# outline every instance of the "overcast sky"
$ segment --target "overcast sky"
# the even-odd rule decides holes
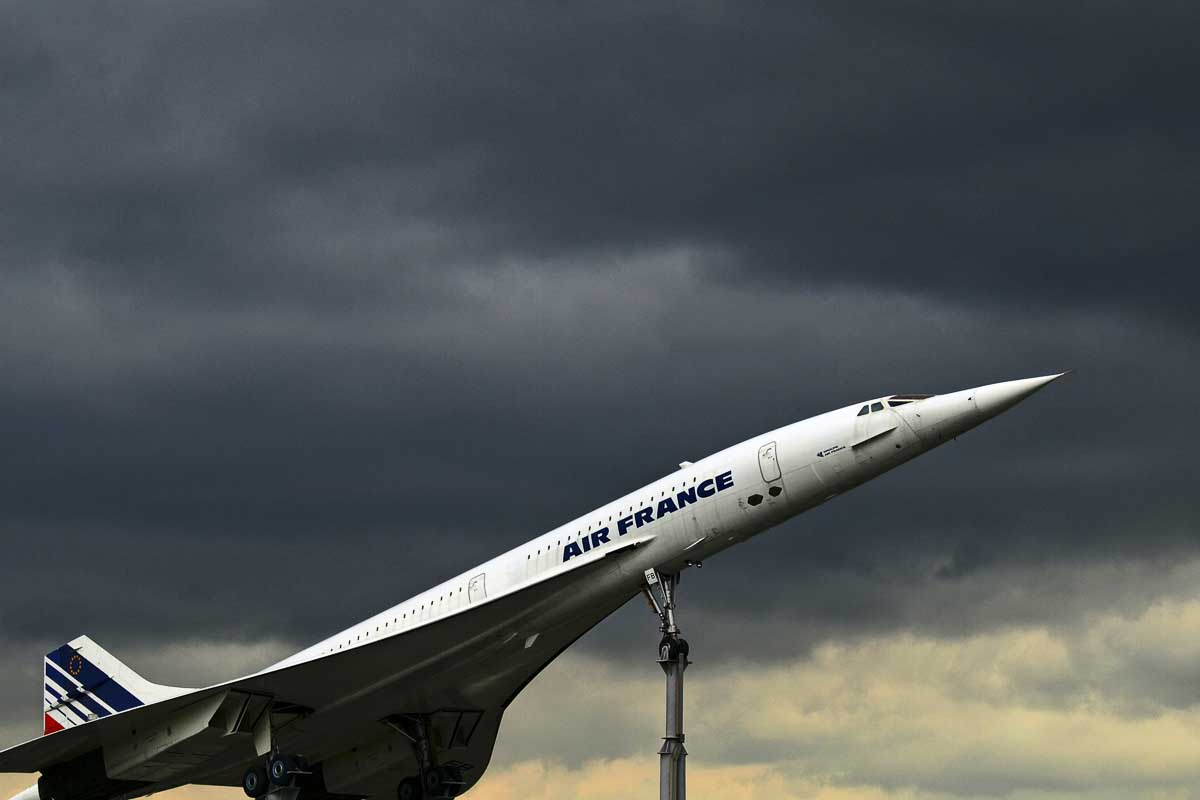
[[[681,622],[693,646],[689,727],[693,793],[759,798],[1200,797],[1200,516],[1194,488],[1200,318],[1196,309],[1200,16],[1194,3],[640,3],[4,3],[0,39],[0,647],[0,732],[6,745],[39,733],[41,654],[84,632],[161,683],[203,682],[264,665],[696,458],[770,428],[885,392],[944,392],[999,380],[1075,370],[1013,412],[900,470],[714,559],[684,582]],[[585,638],[513,705],[479,798],[651,796],[662,718],[654,619],[634,603]],[[601,676],[588,695],[563,690],[582,671]]]

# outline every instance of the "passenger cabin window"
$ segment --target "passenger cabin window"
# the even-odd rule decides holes
[[[882,402],[876,402],[871,405],[870,409],[872,412],[883,411],[883,406]]]

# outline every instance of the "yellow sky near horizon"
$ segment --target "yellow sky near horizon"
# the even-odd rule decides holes
[[[1062,633],[1035,626],[959,638],[896,634],[821,646],[807,658],[768,666],[693,666],[688,673],[689,792],[693,798],[930,800],[959,797],[1061,798],[1200,798],[1200,706],[1156,696],[1165,669],[1187,670],[1200,637],[1199,599],[1162,601],[1135,617],[1097,616],[1077,630]],[[507,713],[491,769],[470,796],[473,800],[656,797],[657,748],[662,722],[662,680],[647,671],[590,661],[570,651],[533,683]],[[239,800],[240,790],[189,787],[166,793],[174,800]],[[31,776],[0,776],[0,796],[9,796],[33,782]],[[578,675],[589,674],[582,692]]]

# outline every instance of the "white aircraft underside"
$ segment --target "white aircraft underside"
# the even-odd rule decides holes
[[[757,436],[676,471],[255,674],[202,689],[159,686],[140,677],[85,636],[46,656],[45,735],[0,752],[0,772],[42,772],[41,780],[13,800],[104,800],[145,795],[187,783],[240,786],[249,769],[282,752],[303,757],[296,778],[302,800],[330,797],[395,797],[398,785],[436,762],[458,779],[440,797],[467,791],[481,778],[490,759],[503,712],[520,691],[565,648],[641,591],[649,568],[669,576],[901,464],[1004,411],[1059,375],[989,385],[944,395],[895,395],[849,406]]]

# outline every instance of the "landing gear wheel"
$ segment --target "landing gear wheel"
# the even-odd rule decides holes
[[[285,755],[278,755],[271,758],[268,764],[267,770],[270,782],[276,786],[285,786],[289,784],[295,772],[298,771],[298,764],[293,757]]]
[[[397,796],[398,800],[422,800],[423,796],[420,780],[415,777],[409,777],[402,780],[399,784],[397,790]]]
[[[247,769],[243,777],[242,787],[246,795],[251,798],[258,798],[266,794],[268,790],[268,776],[265,768],[260,765],[255,765]]]
[[[442,796],[446,798],[451,798],[459,796],[463,791],[465,784],[462,771],[456,767],[450,766],[444,766],[440,768],[443,778]]]
[[[438,768],[431,768],[426,771],[424,775],[424,784],[425,796],[429,798],[439,798],[443,797],[444,783],[444,776],[442,770]]]

